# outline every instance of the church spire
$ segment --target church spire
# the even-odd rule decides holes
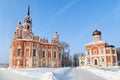
[[[28,23],[32,23],[32,21],[30,15],[30,5],[28,5],[28,11],[25,19],[24,22]]]
[[[29,17],[30,13],[30,5],[28,5],[28,12],[27,14]]]
[[[30,5],[28,5],[28,11],[26,17],[24,21],[24,29],[25,29],[30,32],[32,32],[32,22],[30,14]]]

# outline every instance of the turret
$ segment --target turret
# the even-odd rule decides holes
[[[57,32],[56,32],[53,37],[52,43],[59,43],[59,36]]]
[[[16,38],[21,38],[22,36],[22,26],[20,21],[19,23],[16,27],[16,34],[15,32]]]

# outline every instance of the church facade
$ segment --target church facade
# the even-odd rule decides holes
[[[113,66],[117,65],[117,57],[116,48],[112,45],[110,45],[106,42],[101,40],[101,32],[97,30],[94,31],[92,37],[93,35],[93,42],[91,42],[85,45],[86,49],[86,65],[91,66],[104,66],[102,67],[106,66],[104,67],[109,66]]]
[[[55,35],[54,33],[53,39],[49,43],[47,39],[41,38],[37,36],[36,37],[32,31],[32,22],[30,14],[30,5],[28,8],[28,12],[23,24],[19,23],[16,27],[16,31],[13,35],[12,37],[12,41],[10,47],[10,59],[9,66],[13,68],[24,68],[41,67],[61,67],[61,46],[59,44],[59,36],[56,31]]]

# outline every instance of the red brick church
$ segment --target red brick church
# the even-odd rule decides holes
[[[13,35],[12,37],[12,41],[10,47],[10,61],[9,66],[13,68],[21,68],[38,67],[60,67],[61,65],[61,46],[57,43],[59,43],[59,36],[56,31],[55,35],[54,33],[53,39],[49,43],[47,39],[41,38],[37,36],[36,37],[32,31],[32,22],[30,14],[30,6],[28,6],[28,12],[23,24],[19,23],[16,27],[16,31]]]
[[[88,43],[85,45],[86,49],[86,64],[89,66],[100,66],[104,67],[109,66],[113,66],[117,65],[117,55],[115,46],[111,45],[109,45],[105,40],[104,42],[101,38],[101,32],[97,30],[95,30],[92,35],[93,37],[93,41],[89,43]]]

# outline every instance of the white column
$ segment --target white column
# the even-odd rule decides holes
[[[90,59],[90,65],[93,65],[92,58],[92,53],[91,49],[89,49],[90,51],[89,57]]]
[[[106,56],[107,57],[106,49],[104,49],[104,53],[105,61],[105,66],[107,66]]]
[[[110,52],[111,60],[111,64],[113,67],[113,59],[112,48],[110,48]]]

